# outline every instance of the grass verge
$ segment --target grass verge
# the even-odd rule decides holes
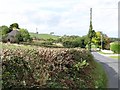
[[[119,60],[120,58],[120,56],[110,56],[110,58],[117,59]]]
[[[104,54],[113,54],[111,53],[105,53],[101,51],[98,51],[99,53]]]
[[[107,88],[107,83],[108,81],[106,73],[102,65],[95,61],[94,62],[94,63],[96,67],[96,69],[95,67],[93,72],[92,75],[94,77],[94,81],[93,79],[95,86],[95,88]]]

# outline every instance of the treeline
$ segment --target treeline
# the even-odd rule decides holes
[[[113,42],[120,41],[120,38],[110,38],[110,42]]]
[[[83,37],[77,36],[73,36],[75,35],[71,36],[63,36],[56,40],[55,42],[60,43],[62,43],[64,47],[69,48],[73,48],[78,47],[85,48],[86,44],[87,44],[86,39],[87,41],[87,36],[81,36]]]
[[[62,43],[64,47],[73,48],[75,47],[88,48],[87,46],[88,46],[89,39],[88,35],[86,35],[81,37],[79,36],[63,36],[57,40],[57,42]],[[95,46],[95,48],[109,49],[110,47],[110,41],[109,37],[105,34],[102,34],[104,33],[97,31],[99,32],[94,32],[94,37],[92,37],[91,45],[93,45],[90,47]],[[102,48],[101,46],[102,43]]]

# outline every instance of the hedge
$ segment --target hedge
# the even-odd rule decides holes
[[[120,42],[114,42],[110,44],[110,50],[114,52],[115,53],[120,53]]]
[[[56,48],[47,48],[35,47],[27,48],[24,46],[17,46],[17,48],[16,49],[13,45],[10,49],[10,45],[9,44],[9,48],[5,46],[3,47],[2,52],[3,53],[0,53],[2,61],[2,87],[3,89],[8,88],[6,89],[22,88],[67,88],[77,90],[75,89],[82,88],[94,88],[96,87],[96,83],[97,78],[94,78],[93,73],[97,67],[94,62],[93,56],[92,56],[90,52],[83,49],[78,49]],[[99,84],[97,84],[97,87],[99,87]],[[104,82],[99,82],[102,83]]]

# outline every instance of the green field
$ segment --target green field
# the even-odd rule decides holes
[[[49,34],[42,34],[30,33],[31,37],[35,37],[41,39],[46,39],[44,40],[49,39],[54,39],[55,40],[59,38],[59,36],[57,36]]]

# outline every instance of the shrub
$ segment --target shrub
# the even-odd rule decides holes
[[[75,47],[73,46],[71,41],[64,41],[63,44],[63,46],[67,48],[70,48]]]
[[[63,44],[64,47],[68,48],[72,48],[79,47],[79,42],[75,41],[64,41]]]
[[[38,85],[38,82],[40,85],[44,84],[44,83],[46,79],[43,79],[44,76],[42,75],[46,74],[41,58],[37,58],[40,57],[37,55],[39,55],[37,51],[33,50],[26,50],[18,49],[18,51],[11,49],[3,50],[2,61],[3,59],[2,68],[2,72],[3,78],[2,76],[3,82],[3,84],[2,84],[4,88],[13,88],[17,87],[32,86]]]
[[[3,63],[2,67],[3,71],[2,70],[3,78],[3,88],[22,87],[38,87],[36,86],[43,87],[49,87],[47,88],[54,87],[58,87],[58,86],[62,88],[64,87],[68,88],[83,87],[78,84],[82,81],[78,80],[77,78],[80,78],[79,75],[81,72],[81,68],[82,66],[82,69],[85,68],[87,67],[85,63],[88,63],[91,59],[92,61],[92,55],[88,52],[85,50],[81,50],[75,49],[77,50],[69,49],[63,49],[65,48],[59,49],[40,48],[38,49],[25,49],[21,48],[11,49],[4,49],[3,47],[2,59]],[[87,86],[87,82],[85,85]],[[81,66],[79,65],[83,65]],[[85,80],[84,82],[86,82]],[[85,64],[85,67],[84,66]]]
[[[1,39],[2,37],[2,42],[5,43],[7,42],[7,35],[2,35]]]
[[[120,42],[114,42],[110,44],[110,50],[114,52],[115,53],[120,53]]]
[[[27,41],[31,41],[31,38],[28,31],[25,29],[21,29],[19,30],[21,35],[22,41],[27,42]]]
[[[68,48],[72,48],[77,47],[85,48],[85,44],[86,46],[85,41],[85,37],[73,36],[64,36],[60,38],[59,37],[58,42],[61,42],[62,43],[64,47]]]
[[[93,57],[90,52],[87,51],[83,49],[77,49],[53,48],[40,48],[42,47],[36,48],[38,47],[30,48],[29,47],[27,48],[22,46],[18,46],[16,49],[14,46],[7,48],[9,47],[4,46],[2,50],[2,53],[0,53],[2,61],[2,73],[3,79],[2,77],[3,83],[2,82],[3,88],[26,88],[26,87],[30,88],[34,87],[47,88],[68,88],[72,89],[81,88],[93,88],[95,87],[94,82],[91,81],[95,78],[91,76],[91,74],[94,70],[95,67],[93,63],[94,62]]]

